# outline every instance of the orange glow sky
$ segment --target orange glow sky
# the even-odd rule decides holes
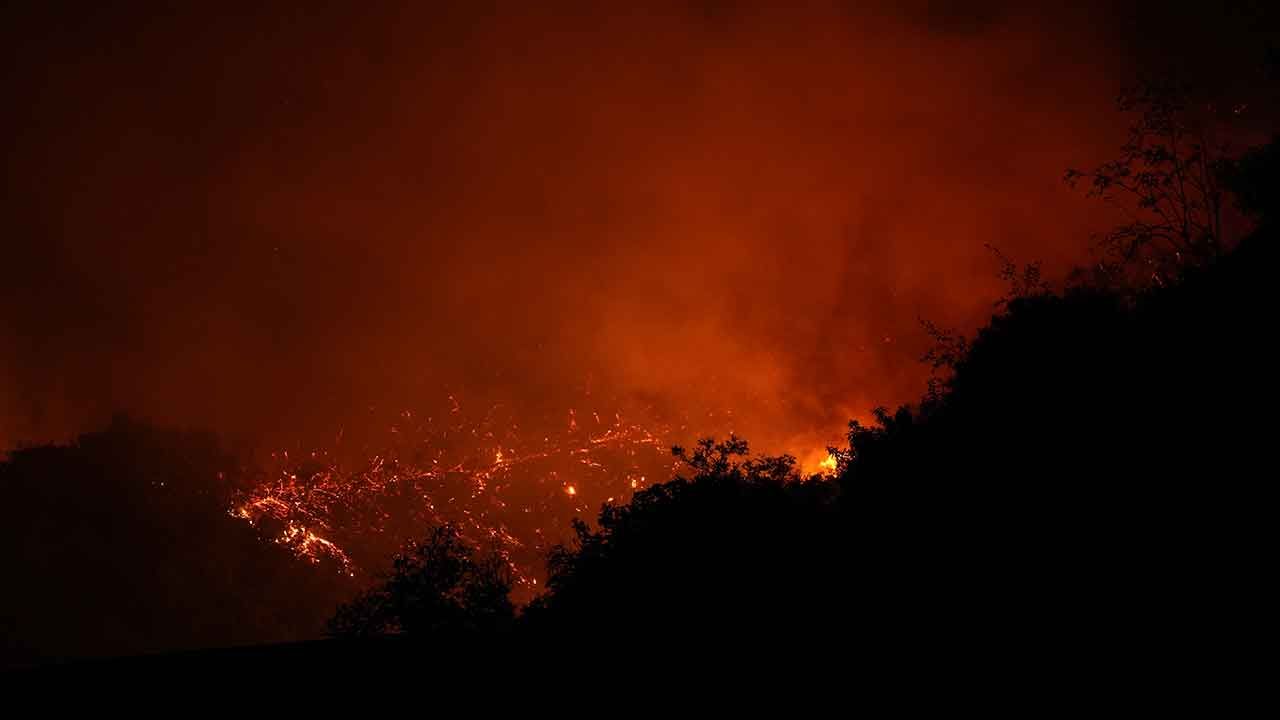
[[[576,8],[443,11],[435,3],[375,4],[377,9],[234,12],[194,6],[160,12],[35,8],[5,11],[6,159],[0,323],[0,447],[65,438],[122,411],[268,444],[358,424],[369,406],[412,408],[446,396],[541,409],[567,405],[584,392],[672,412],[733,411],[735,429],[770,449],[804,453],[838,439],[848,418],[920,395],[926,370],[916,361],[928,343],[916,319],[970,329],[986,318],[1002,288],[986,242],[1018,261],[1041,260],[1055,273],[1078,259],[1107,216],[1060,183],[1064,167],[1100,160],[1120,141],[1124,121],[1109,106],[1117,89],[1160,47],[1132,24],[1140,9],[1058,3],[1051,11],[941,3],[846,7],[832,3],[783,10],[706,2],[623,12]],[[1170,32],[1190,32],[1199,21],[1174,19]]]

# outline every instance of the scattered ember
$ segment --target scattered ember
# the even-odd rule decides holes
[[[378,571],[404,543],[422,536],[426,529],[449,521],[457,524],[471,543],[500,553],[510,567],[517,597],[526,600],[544,583],[545,554],[549,547],[568,538],[573,517],[592,518],[604,502],[628,502],[632,493],[647,486],[647,478],[669,478],[674,470],[671,427],[639,424],[613,412],[568,410],[557,427],[526,431],[498,407],[489,408],[480,420],[471,421],[453,397],[450,407],[438,417],[421,418],[403,411],[387,435],[393,440],[375,452],[365,447],[353,453],[336,442],[333,450],[273,453],[256,475],[250,488],[236,497],[230,512],[307,561],[332,564],[338,571],[357,578]]]

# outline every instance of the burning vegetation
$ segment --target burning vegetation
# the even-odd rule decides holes
[[[509,566],[517,594],[532,596],[544,578],[545,552],[570,534],[574,517],[592,517],[603,503],[626,503],[637,490],[669,478],[675,465],[670,449],[678,427],[640,421],[620,412],[568,409],[560,420],[525,426],[502,406],[490,406],[478,418],[453,398],[442,414],[421,415],[405,410],[387,430],[383,447],[358,453],[337,443],[333,449],[273,452],[251,478],[247,489],[236,494],[230,512],[304,560],[331,565],[353,578],[376,572],[402,545],[419,537],[424,527],[457,526],[468,543],[494,550]]]

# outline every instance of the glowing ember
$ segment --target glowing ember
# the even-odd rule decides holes
[[[559,415],[558,427],[527,431],[498,407],[490,407],[479,421],[470,420],[453,397],[451,407],[436,417],[401,413],[388,435],[392,440],[374,451],[368,447],[272,454],[250,489],[235,499],[231,514],[262,530],[265,536],[311,562],[332,564],[337,571],[354,576],[379,570],[405,542],[422,536],[426,529],[449,521],[457,524],[471,544],[498,552],[508,562],[518,594],[532,595],[544,570],[546,549],[568,537],[573,517],[592,518],[603,502],[629,501],[631,493],[646,486],[646,477],[669,477],[674,469],[669,428],[626,421],[617,413],[569,411]]]

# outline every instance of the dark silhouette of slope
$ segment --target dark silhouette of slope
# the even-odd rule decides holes
[[[883,587],[895,589],[882,601],[917,633],[957,637],[957,642],[1068,644],[1135,642],[1150,652],[1158,645],[1186,645],[1194,633],[1245,630],[1260,617],[1269,492],[1264,441],[1270,409],[1267,275],[1275,265],[1269,238],[1256,237],[1215,266],[1194,272],[1178,286],[1143,296],[1133,306],[1120,296],[1083,290],[1016,301],[978,335],[940,400],[882,415],[876,428],[855,427],[851,434],[852,461],[841,480],[845,519]]]
[[[1276,264],[1274,149],[1250,154],[1235,181],[1259,227],[1230,253],[1182,268],[1162,286],[1137,291],[1079,286],[1058,295],[1040,291],[1010,300],[971,343],[953,343],[933,355],[952,371],[917,406],[878,411],[874,427],[852,424],[836,494],[778,471],[778,460],[739,465],[729,459],[739,448],[706,444],[694,476],[641,492],[630,507],[604,508],[598,532],[580,528],[578,544],[553,556],[550,592],[528,611],[525,628],[542,638],[599,633],[658,642],[786,640],[847,648],[891,662],[924,655],[1074,661],[1082,653],[1101,665],[1134,656],[1172,664],[1222,653],[1232,642],[1257,632],[1272,597],[1266,576],[1272,492],[1266,443],[1272,423],[1272,287]]]
[[[107,430],[84,435],[71,445],[19,449],[0,465],[0,513],[0,564],[6,576],[0,600],[0,667],[72,658],[318,637],[326,616],[351,588],[335,570],[305,565],[228,514],[228,499],[237,466],[208,435],[163,430],[118,417]]]
[[[884,600],[907,618],[930,618],[915,632],[965,636],[964,641],[1131,645],[1153,652],[1253,632],[1271,598],[1265,578],[1272,492],[1266,450],[1275,398],[1271,383],[1274,272],[1277,267],[1272,198],[1263,191],[1276,169],[1264,167],[1269,150],[1252,156],[1251,209],[1260,227],[1230,254],[1187,270],[1172,285],[1135,294],[1080,288],[1016,299],[975,338],[938,396],[916,407],[881,413],[876,427],[853,426],[850,436],[852,459],[841,479],[841,498],[852,533],[875,544],[870,556],[883,586],[902,588]]]

